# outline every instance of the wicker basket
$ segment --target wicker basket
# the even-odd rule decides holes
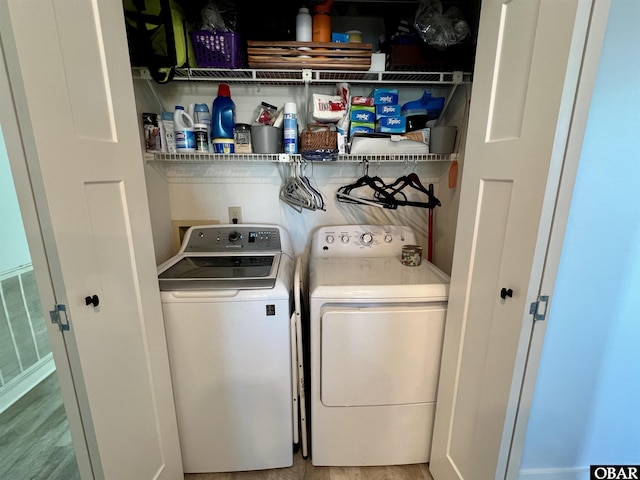
[[[330,150],[337,149],[337,132],[331,130],[330,126],[318,123],[311,123],[313,124],[308,124],[306,130],[301,133],[300,143],[301,147],[301,151]]]

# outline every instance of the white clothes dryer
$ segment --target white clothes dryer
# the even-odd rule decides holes
[[[354,466],[424,463],[429,460],[450,277],[424,259],[419,266],[404,266],[401,261],[402,246],[416,243],[414,231],[404,226],[344,225],[319,228],[313,235],[309,263],[311,378],[311,456],[313,465]]]
[[[187,231],[179,253],[158,267],[159,281],[184,471],[188,473],[241,471],[284,467],[293,465],[293,416],[298,414],[293,402],[292,368],[295,368],[290,317],[292,308],[293,254],[288,234],[282,227],[269,225],[212,225],[193,227]]]

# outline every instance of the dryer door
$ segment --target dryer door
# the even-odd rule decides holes
[[[370,406],[410,404],[436,402],[436,397],[446,310],[446,302],[429,304],[350,307],[342,306],[325,307],[321,313],[321,400],[325,406]]]

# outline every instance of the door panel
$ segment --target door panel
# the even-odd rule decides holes
[[[473,250],[482,253],[474,255],[470,266],[472,282],[475,286],[469,294],[469,313],[465,322],[463,344],[459,369],[458,389],[454,398],[450,453],[453,458],[466,460],[472,457],[471,452],[478,447],[475,443],[474,432],[476,420],[481,413],[482,406],[479,402],[487,380],[477,373],[485,370],[492,346],[492,337],[500,327],[500,305],[495,302],[495,292],[500,290],[500,276],[503,251],[513,183],[506,181],[488,181],[481,181],[478,203],[478,219],[474,233]],[[475,465],[466,461],[456,464],[464,479],[471,478]],[[482,316],[476,313],[483,312]]]
[[[105,38],[99,26],[87,19],[100,18],[98,4],[93,2],[71,2],[62,0],[54,2],[59,38],[65,71],[82,71],[84,76],[72,75],[68,77],[68,92],[74,129],[78,138],[116,142],[116,133],[113,102],[111,97],[113,93],[109,84],[109,72],[105,50]],[[78,21],[79,17],[88,21]],[[84,41],[77,41],[80,37]]]
[[[15,208],[15,215],[21,218],[19,227],[4,215],[5,236],[11,235],[11,241],[28,246],[28,256],[33,266],[29,271],[20,275],[18,288],[21,292],[19,302],[14,303],[32,325],[29,334],[34,342],[38,364],[27,366],[22,379],[10,379],[5,368],[6,355],[13,351],[13,345],[4,345],[0,350],[0,370],[3,381],[12,383],[5,399],[6,405],[15,399],[21,398],[2,414],[0,429],[11,442],[6,442],[0,453],[3,466],[0,470],[0,478],[30,478],[34,476],[55,479],[94,478],[63,336],[57,325],[51,323],[47,310],[53,308],[55,297],[34,198],[34,194],[27,169],[24,148],[6,68],[4,50],[0,48],[0,122],[2,126],[2,151],[6,142],[6,152],[0,152],[8,162],[1,174],[5,201],[10,190],[16,192],[18,203],[2,206],[10,212]],[[22,263],[28,259],[16,252],[15,248],[2,249],[6,261]],[[14,322],[14,310],[8,304],[1,309],[6,321]],[[43,410],[52,410],[54,414],[42,416]],[[10,341],[6,331],[0,336]],[[24,230],[20,235],[15,229]],[[38,381],[37,386],[26,393]]]
[[[10,77],[14,90],[32,180],[40,189],[37,193],[57,302],[66,304],[71,328],[65,335],[96,477],[139,480],[182,478],[182,469],[153,249],[140,143],[121,2],[97,0],[90,2],[2,0],[2,35],[11,50]],[[85,305],[85,297],[95,295],[101,300],[98,307]]]
[[[544,259],[557,188],[557,174],[561,166],[591,6],[591,1],[569,0],[560,2],[549,0],[490,0],[482,3],[463,177],[438,399],[430,468],[436,480],[463,479],[485,480],[504,477],[527,350],[533,321],[528,311],[539,290],[541,269],[537,267]],[[502,287],[513,289],[513,298],[500,299]]]
[[[539,8],[539,2],[535,1],[526,2],[518,1],[513,1],[502,6],[499,20],[498,43],[496,47],[496,56],[487,122],[487,142],[520,137],[525,110],[526,94],[529,79],[535,34]]]

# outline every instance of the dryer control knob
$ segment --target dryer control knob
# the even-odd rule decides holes
[[[230,233],[228,238],[231,243],[235,243],[239,241],[241,239],[241,235],[238,231],[234,231]]]
[[[333,235],[327,235],[326,238],[326,242],[330,244],[334,243],[334,239]]]
[[[361,241],[363,245],[371,245],[373,242],[373,236],[369,233],[365,233],[361,235]]]
[[[391,243],[393,238],[392,237],[390,234],[386,234],[388,235],[385,235],[384,240],[386,243]]]
[[[342,235],[341,238],[342,243],[345,244],[349,243],[349,236],[347,235]]]

